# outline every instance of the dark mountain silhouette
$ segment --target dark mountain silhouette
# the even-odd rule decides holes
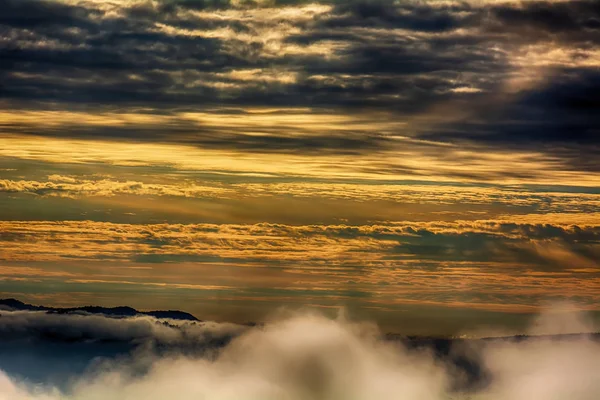
[[[7,299],[0,299],[0,308],[5,309],[22,310],[35,311],[48,310],[48,307],[40,306],[36,306],[24,303],[18,300],[13,298]]]
[[[14,310],[19,311],[45,311],[49,313],[64,314],[101,314],[110,317],[117,317],[115,318],[126,317],[141,316],[145,315],[154,317],[160,319],[169,319],[193,321],[201,321],[193,315],[182,311],[174,310],[140,311],[128,306],[109,307],[93,306],[87,306],[68,308],[62,308],[42,306],[38,306],[25,303],[13,298],[7,299],[0,299],[0,309]]]

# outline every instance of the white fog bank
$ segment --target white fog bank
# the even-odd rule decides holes
[[[451,382],[458,372],[449,364],[438,359],[430,352],[404,349],[396,342],[382,340],[379,332],[370,324],[350,322],[344,319],[332,320],[317,314],[295,314],[260,328],[249,329],[235,338],[214,356],[156,354],[139,351],[132,357],[108,362],[74,377],[67,389],[33,385],[0,372],[0,400],[258,400],[436,400],[455,399],[516,400],[593,400],[600,398],[600,344],[590,337],[578,336],[557,341],[548,338],[520,341],[494,341],[473,347],[470,351],[476,353],[491,377],[490,383],[472,393],[456,393],[451,390]],[[544,315],[534,325],[538,330],[542,323],[546,333],[554,329],[565,330],[565,320]],[[583,319],[577,319],[567,323],[573,324],[593,330]]]

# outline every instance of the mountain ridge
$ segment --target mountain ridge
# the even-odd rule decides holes
[[[177,310],[162,310],[140,311],[128,306],[106,307],[92,305],[77,307],[55,307],[32,305],[13,298],[0,299],[0,309],[7,309],[11,311],[43,311],[54,314],[75,314],[80,313],[93,314],[98,314],[114,318],[120,318],[138,316],[151,316],[158,319],[172,319],[177,320],[201,322],[201,320],[189,313]]]

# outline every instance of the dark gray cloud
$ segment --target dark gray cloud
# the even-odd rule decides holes
[[[357,1],[341,2],[336,4],[334,16],[325,21],[324,26],[331,27],[339,27],[364,26],[408,29],[413,31],[442,32],[479,23],[482,14],[476,11],[467,3],[457,3],[453,5],[444,5],[440,6],[433,4],[409,2],[400,4],[387,1]]]
[[[598,164],[595,160],[600,156],[600,120],[596,111],[600,106],[600,100],[597,94],[600,89],[600,72],[580,68],[560,71],[563,75],[543,87],[531,89],[500,109],[489,112],[484,109],[478,110],[475,114],[476,118],[462,121],[433,129],[421,136],[431,140],[438,141],[454,142],[458,141],[486,143],[490,146],[511,147],[515,149],[538,149],[556,157],[567,161],[566,168],[596,172],[600,171]]]
[[[461,118],[426,129],[416,128],[404,133],[438,141],[460,142],[526,149],[540,149],[563,159],[574,169],[598,170],[589,160],[598,154],[597,89],[600,77],[597,58],[600,39],[600,7],[593,1],[502,3],[489,4],[373,1],[325,2],[319,11],[311,11],[304,1],[277,1],[275,7],[298,7],[299,13],[277,14],[277,9],[267,9],[250,2],[235,6],[227,1],[170,1],[116,6],[36,0],[1,0],[0,95],[11,106],[19,104],[27,108],[45,108],[49,102],[69,107],[149,107],[160,113],[183,108],[275,106],[280,107],[310,107],[316,110],[384,110],[400,118],[426,115],[444,103],[472,111]],[[155,127],[110,128],[93,131],[82,129],[61,129],[67,135],[87,137],[103,136],[168,141],[183,141],[204,146],[232,146],[247,150],[272,151],[370,150],[387,148],[386,140],[360,130],[346,139],[326,131],[308,139],[287,134],[256,138],[186,127],[169,125],[167,133]],[[544,63],[548,80],[507,95],[504,89],[517,70],[537,76],[535,61],[522,61],[524,45],[538,47],[539,57],[556,48],[560,54]],[[583,159],[576,155],[583,150],[587,154]],[[27,134],[27,127],[13,127]],[[136,128],[142,135],[131,134]]]
[[[582,1],[562,2],[533,1],[527,2],[518,6],[513,5],[511,6],[502,5],[491,8],[492,14],[501,24],[510,25],[520,28],[538,29],[552,34],[568,32],[575,32],[584,29],[594,30],[598,28],[597,23],[597,19],[600,14],[600,6],[598,2],[587,0]]]
[[[222,19],[190,14],[190,10],[205,9],[205,2],[168,3],[153,7],[150,3],[122,9],[119,16],[80,6],[69,6],[57,2],[29,0],[22,2],[4,0],[1,21],[7,39],[3,50],[5,73],[16,72],[40,75],[26,78],[11,76],[4,78],[4,97],[21,97],[37,100],[77,101],[78,94],[87,101],[104,103],[108,102],[172,104],[204,104],[214,102],[250,105],[274,104],[305,105],[320,101],[332,105],[344,105],[344,93],[356,101],[368,104],[371,97],[391,93],[408,94],[411,101],[419,100],[430,103],[438,94],[420,100],[417,91],[442,92],[448,88],[448,76],[431,76],[428,87],[410,75],[429,75],[439,72],[500,74],[506,67],[504,61],[482,47],[494,41],[503,46],[516,28],[506,21],[510,15],[537,32],[540,19],[546,26],[566,24],[587,37],[588,41],[596,39],[594,29],[587,28],[597,8],[583,1],[561,5],[571,11],[555,10],[554,20],[530,4],[523,8],[503,6],[474,8],[466,4],[439,6],[428,4],[394,5],[390,2],[353,2],[337,5],[328,13],[319,15],[312,21],[283,18],[272,20]],[[177,83],[169,72],[223,72],[246,68],[265,68],[275,66],[285,67],[303,73],[299,82],[264,87],[261,91],[254,87],[227,93],[228,89],[216,90],[209,85],[202,85],[186,90],[181,82]],[[284,41],[307,45],[334,39],[345,44],[343,49],[333,51],[340,57],[330,59],[308,54],[283,54],[279,57],[264,59],[264,42],[239,40],[234,33],[258,35],[266,28],[278,29],[276,23],[284,21],[303,31],[287,35]],[[157,22],[177,28],[207,32],[216,29],[231,29],[233,34],[227,38],[170,34],[156,29]],[[309,78],[314,74],[353,74],[360,80],[349,88],[343,80],[327,85],[312,85]],[[442,35],[412,37],[408,34],[394,34],[394,28],[421,33],[441,32]],[[574,13],[587,15],[584,26],[566,21]],[[405,105],[401,100],[381,100],[375,103],[390,106]],[[468,35],[457,35],[454,30],[460,28],[474,28]],[[66,85],[66,77],[81,78],[81,83]],[[501,30],[494,35],[480,34],[492,28]],[[204,81],[216,80],[214,76],[205,76]],[[526,35],[519,42],[530,40]],[[151,92],[152,98],[142,97]],[[267,101],[273,95],[277,100]],[[555,34],[560,38],[560,28]]]
[[[91,14],[89,10],[83,7],[66,5],[58,2],[30,0],[1,0],[0,5],[3,11],[0,17],[0,24],[18,28],[43,28],[73,26],[91,26],[88,20]]]

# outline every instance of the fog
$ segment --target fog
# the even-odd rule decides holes
[[[464,371],[428,347],[410,347],[400,341],[385,340],[374,324],[346,320],[344,316],[334,319],[310,312],[294,313],[275,319],[264,326],[251,328],[230,324],[160,321],[150,318],[114,318],[80,315],[58,315],[35,312],[4,312],[0,312],[0,333],[4,347],[12,347],[13,351],[0,350],[0,400],[164,400],[204,399],[209,400],[370,400],[375,399],[418,400],[469,399],[502,400],[592,400],[600,397],[600,343],[591,335],[493,340],[469,340],[457,342],[455,350],[478,362],[489,378],[480,384],[458,390],[455,383],[463,378]],[[545,313],[532,321],[531,333],[591,332],[595,330],[583,314],[574,319],[572,313]],[[64,371],[67,376],[52,377],[52,372],[61,361],[74,367]],[[18,356],[26,353],[29,358],[21,358],[21,368],[13,368]],[[77,357],[81,357],[80,363],[70,363]]]

